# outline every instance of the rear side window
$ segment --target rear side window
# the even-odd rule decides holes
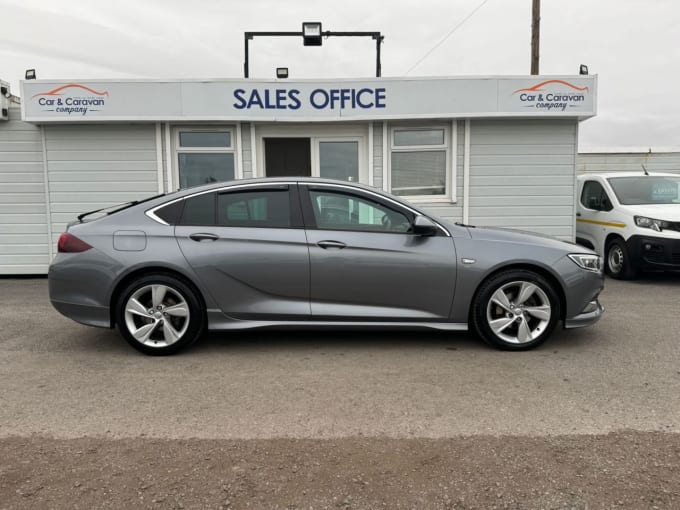
[[[215,225],[215,193],[206,193],[183,200],[185,202],[181,218],[180,225],[203,226],[211,226]]]
[[[235,192],[219,194],[217,200],[217,222],[219,226],[236,227],[277,228],[287,228],[291,227],[290,198],[288,190],[282,189],[280,190],[270,190]]]

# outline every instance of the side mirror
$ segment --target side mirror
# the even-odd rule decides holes
[[[425,236],[433,236],[437,234],[438,228],[436,224],[432,220],[427,217],[421,215],[415,216],[412,226],[412,233],[416,235]]]

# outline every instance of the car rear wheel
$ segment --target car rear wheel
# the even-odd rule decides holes
[[[607,245],[606,250],[605,265],[606,273],[613,278],[622,280],[631,279],[636,276],[636,271],[631,259],[626,243],[621,239],[616,238],[610,241]]]
[[[509,270],[498,274],[483,283],[478,292],[473,305],[472,316],[474,329],[486,342],[497,348],[508,350],[525,350],[535,347],[545,341],[553,331],[560,317],[560,304],[558,296],[552,284],[539,274],[526,270]]]
[[[164,355],[173,354],[188,346],[197,340],[203,331],[205,321],[203,308],[197,294],[190,285],[176,277],[164,274],[152,274],[143,277],[129,284],[121,293],[116,312],[116,321],[121,334],[132,347],[146,354],[155,355]]]

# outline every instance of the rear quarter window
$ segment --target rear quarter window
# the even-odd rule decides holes
[[[204,193],[184,200],[185,204],[181,216],[180,225],[203,226],[215,226],[215,193]]]
[[[180,220],[184,204],[184,200],[180,200],[160,208],[153,213],[159,218],[171,225],[176,225]]]

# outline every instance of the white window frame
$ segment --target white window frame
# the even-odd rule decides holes
[[[387,180],[389,193],[392,191],[392,154],[400,152],[424,152],[445,151],[445,194],[433,195],[398,195],[404,199],[418,203],[456,203],[456,164],[457,132],[455,119],[449,124],[419,124],[415,125],[403,124],[394,125],[389,128],[389,142],[385,145],[388,147],[386,164],[388,176]],[[444,137],[443,144],[431,145],[395,145],[395,133],[402,131],[429,131],[432,130],[444,130]]]
[[[234,155],[234,179],[239,179],[243,178],[241,165],[239,163],[239,155],[237,149],[238,142],[237,137],[237,130],[236,126],[173,126],[173,157],[172,168],[173,180],[178,185],[174,187],[179,188],[179,155],[182,153],[225,153]],[[180,132],[229,132],[231,145],[222,147],[182,147],[180,144]]]
[[[259,177],[266,177],[266,166],[264,154],[264,138],[310,138],[312,177],[319,177],[320,170],[319,165],[319,150],[318,145],[319,141],[328,142],[357,141],[359,150],[359,183],[366,184],[373,186],[373,182],[370,180],[372,173],[369,168],[374,162],[368,160],[368,144],[373,142],[368,139],[368,124],[334,124],[302,125],[274,124],[258,124],[256,128],[255,145],[253,150],[257,160],[257,169],[253,174]]]
[[[357,154],[358,160],[358,183],[368,184],[368,173],[362,163],[366,157],[364,153],[364,139],[359,136],[330,136],[326,137],[311,137],[311,149],[312,177],[321,177],[320,172],[320,143],[333,142],[356,142],[358,150]]]

